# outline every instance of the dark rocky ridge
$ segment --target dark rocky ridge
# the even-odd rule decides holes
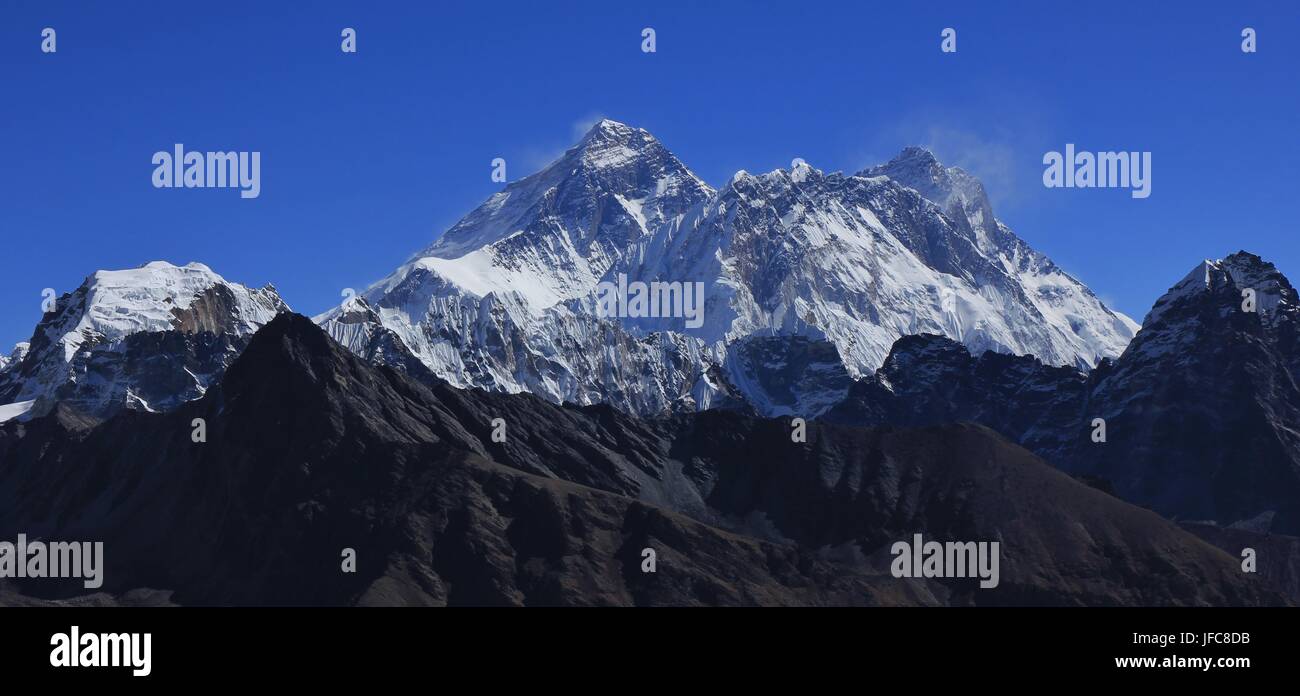
[[[27,423],[0,425],[0,539],[23,533],[54,539],[103,539],[107,564],[105,593],[141,603],[141,587],[171,593],[169,602],[193,604],[1270,604],[1285,601],[1256,578],[1239,573],[1237,560],[1154,515],[1081,484],[982,427],[953,425],[918,430],[810,424],[808,444],[791,442],[789,423],[722,411],[640,421],[609,407],[554,406],[539,398],[459,390],[365,363],[336,344],[307,319],[286,313],[259,331],[216,389],[167,415],[125,411],[92,430],[59,411]],[[918,531],[935,540],[1001,541],[1001,585],[978,590],[974,580],[898,580],[889,575],[889,545]],[[26,584],[17,589],[48,599],[85,593],[84,589]],[[340,573],[340,551],[357,549],[359,573]],[[658,551],[658,573],[640,573],[640,549]],[[491,442],[491,419],[507,420],[507,443]],[[193,418],[207,420],[208,442],[191,442]]]

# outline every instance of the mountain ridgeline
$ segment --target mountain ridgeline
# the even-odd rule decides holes
[[[758,175],[740,171],[718,190],[704,183],[649,133],[606,119],[548,168],[510,184],[373,287],[313,320],[292,313],[273,287],[245,288],[196,263],[96,272],[44,314],[31,339],[0,360],[0,538],[102,539],[106,547],[106,586],[89,599],[81,586],[0,580],[0,603],[359,604],[903,604],[1270,604],[1300,601],[1300,571],[1284,555],[1300,541],[1300,296],[1275,266],[1246,251],[1199,264],[1155,303],[1140,329],[996,220],[981,182],[916,147],[859,174],[824,173],[805,164]],[[1000,581],[990,589],[969,578],[895,578],[889,549],[912,536],[1001,544]],[[698,327],[671,313],[600,312],[598,293],[641,283],[701,287],[704,311]],[[1244,547],[1267,549],[1259,575],[1241,572]],[[343,550],[356,553],[357,573],[339,573]]]
[[[1238,560],[1154,514],[1087,487],[980,425],[949,425],[904,430],[810,424],[807,443],[791,439],[789,422],[721,410],[644,420],[605,406],[555,405],[537,397],[458,389],[435,379],[429,383],[351,355],[305,317],[282,313],[257,333],[217,386],[167,414],[127,410],[88,430],[60,406],[44,417],[0,427],[0,536],[104,540],[104,586],[88,602],[201,604],[568,605],[576,604],[721,605],[1281,604],[1286,596],[1237,569]],[[1002,551],[998,584],[986,590],[971,578],[899,578],[890,572],[892,543],[919,533],[935,538],[1000,541]],[[30,580],[0,584],[0,601],[59,604],[84,590]],[[357,559],[357,573],[340,572],[345,549]],[[205,442],[192,438],[195,418],[207,423]],[[492,436],[498,418],[507,425],[505,442]],[[645,570],[646,549],[655,553],[653,573]]]
[[[767,415],[819,416],[844,398],[853,380],[875,373],[898,338],[922,332],[948,336],[973,350],[1035,356],[1049,364],[1085,369],[1121,353],[1138,328],[996,220],[981,183],[960,169],[941,166],[927,150],[909,147],[891,162],[855,175],[825,174],[803,163],[759,176],[740,171],[720,190],[709,187],[645,130],[605,119],[552,165],[505,187],[385,279],[316,319],[334,339],[369,360],[404,369],[418,364],[455,386],[535,394],[556,403],[607,404],[644,416],[719,408],[739,408]],[[121,408],[162,411],[203,394],[261,324],[288,308],[270,286],[257,291],[225,280],[199,263],[181,267],[155,262],[131,271],[101,271],[55,303],[29,342],[0,364],[0,403],[40,414],[60,400],[99,418]],[[601,287],[658,284],[676,288],[679,303],[613,316],[599,309]],[[687,288],[703,310],[683,317],[679,300]]]

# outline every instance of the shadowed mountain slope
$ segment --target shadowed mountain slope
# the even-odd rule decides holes
[[[1155,515],[1088,488],[981,426],[953,425],[922,429],[860,428],[810,424],[807,443],[792,442],[790,423],[718,411],[639,421],[608,407],[556,406],[532,396],[463,391],[368,363],[338,345],[306,318],[284,313],[256,334],[217,388],[165,415],[126,411],[90,430],[57,411],[43,418],[0,426],[0,535],[105,542],[105,593],[117,596],[143,587],[171,592],[170,601],[187,604],[1270,604],[1284,601],[1238,569],[1237,560]],[[935,541],[999,541],[1001,548],[1000,585],[980,590],[975,579],[896,579],[889,574],[891,544],[918,532]],[[27,581],[16,589],[44,599],[86,594],[82,588]],[[357,573],[340,572],[343,549],[356,550]],[[642,549],[656,550],[656,573],[642,573]],[[505,419],[506,443],[492,442],[493,418]],[[193,442],[194,418],[206,421],[206,442]]]

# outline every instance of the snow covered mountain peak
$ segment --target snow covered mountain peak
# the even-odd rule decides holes
[[[1273,314],[1279,302],[1285,302],[1290,306],[1295,306],[1296,292],[1290,282],[1276,267],[1273,263],[1263,260],[1260,256],[1242,250],[1228,256],[1218,262],[1217,267],[1232,278],[1234,284],[1239,290],[1252,289],[1265,301],[1259,303],[1260,310],[1267,316]]]
[[[586,258],[614,251],[598,233],[606,215],[629,219],[642,234],[711,196],[713,191],[649,133],[606,118],[594,126],[576,145],[542,170],[511,183],[452,227],[444,235],[412,258],[457,259],[485,247],[519,237],[514,245],[538,243],[569,246],[573,254]],[[577,222],[588,226],[580,229],[563,229],[556,226],[563,221]]]
[[[998,244],[998,224],[993,214],[992,207],[983,185],[979,180],[959,167],[945,167],[928,148],[909,146],[887,163],[866,169],[861,174],[865,176],[885,176],[905,187],[912,188],[950,214],[960,211],[977,234],[976,240],[984,249],[994,249]]]
[[[588,129],[579,142],[584,143],[596,139],[619,140],[629,140],[635,138],[647,138],[651,137],[648,131],[608,118],[603,118]]]
[[[92,334],[110,342],[140,331],[164,331],[174,328],[177,310],[185,310],[206,291],[220,284],[240,296],[235,308],[249,310],[250,315],[234,325],[236,331],[258,327],[274,316],[280,304],[273,291],[261,292],[230,283],[202,263],[192,262],[180,267],[164,261],[154,261],[131,270],[99,271],[91,275],[73,298],[74,306],[70,307],[79,320],[60,337],[71,355],[84,338]]]
[[[1255,307],[1265,324],[1273,324],[1280,311],[1295,313],[1300,307],[1300,301],[1294,288],[1272,263],[1246,251],[1239,251],[1222,259],[1216,260],[1206,259],[1195,267],[1155,303],[1143,322],[1144,326],[1156,325],[1176,308],[1201,302],[1206,293],[1227,293],[1234,306],[1225,306],[1224,311],[1232,311],[1238,302],[1245,301],[1245,290],[1253,290]]]
[[[887,163],[868,168],[861,173],[865,176],[887,176],[903,185],[916,190],[929,199],[941,205],[947,204],[947,200],[954,192],[955,187],[951,171],[940,163],[931,150],[918,146],[907,146]]]
[[[243,342],[277,314],[289,310],[272,287],[253,289],[228,281],[200,262],[179,266],[157,260],[134,269],[94,272],[74,291],[56,299],[54,310],[42,317],[24,354],[0,373],[0,403],[37,401],[37,411],[57,401],[68,401],[89,414],[106,415],[119,408],[166,409],[202,394],[240,349]]]
[[[580,155],[581,163],[594,168],[615,167],[624,165],[644,155],[650,150],[663,146],[647,131],[608,119],[603,119],[590,129],[583,137],[575,149]]]
[[[931,150],[923,146],[911,145],[903,148],[897,155],[884,165],[878,165],[869,169],[889,170],[895,172],[911,172],[908,178],[918,180],[925,178],[936,180],[943,178],[947,171]]]
[[[555,163],[563,168],[584,168],[588,173],[606,169],[619,170],[635,166],[639,160],[648,158],[652,160],[675,159],[654,136],[645,130],[609,119],[603,119],[592,127],[582,138]]]

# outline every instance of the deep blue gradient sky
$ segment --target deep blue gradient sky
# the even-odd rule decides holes
[[[1300,2],[1166,2],[664,2],[646,3],[418,2],[6,2],[0,8],[0,343],[27,339],[40,315],[41,288],[70,291],[95,269],[134,267],[151,260],[202,261],[229,279],[252,285],[274,282],[294,309],[312,315],[339,301],[340,290],[378,280],[501,186],[490,181],[490,160],[506,157],[511,181],[535,170],[575,141],[583,125],[602,115],[649,129],[710,184],[721,185],[738,169],[769,171],[799,157],[824,170],[854,171],[888,159],[906,144],[923,144],[986,180],[998,217],[1121,310],[1140,320],[1155,299],[1200,260],[1246,247],[1300,280],[1300,234],[1295,213],[1300,152]],[[1135,201],[1124,190],[1048,190],[1041,185],[1043,153],[1069,142],[1089,150],[1150,150],[1153,154],[1152,196]],[[153,189],[151,155],[176,143],[198,150],[260,150],[262,155],[262,197],[244,201],[235,190]],[[358,54],[342,54],[339,33],[346,25],[359,30]],[[40,31],[47,25],[58,30],[58,53],[40,53]],[[647,25],[658,31],[658,53],[642,54],[640,31]],[[940,53],[940,30],[958,29],[958,53]],[[1240,52],[1243,26],[1258,30],[1259,53]]]

